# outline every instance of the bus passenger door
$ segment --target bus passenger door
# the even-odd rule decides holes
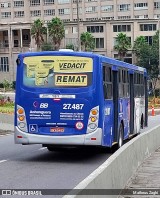
[[[115,66],[112,67],[113,73],[113,121],[114,119],[113,124],[113,136],[112,145],[113,143],[118,141],[118,128],[119,112],[119,107],[118,109],[119,103],[119,87],[118,80],[119,82],[118,73],[119,75],[118,70],[119,69]]]
[[[114,119],[113,116],[113,84],[112,70],[110,65],[106,64],[104,64],[103,67],[103,86],[104,104],[104,117],[103,132],[102,145],[105,146],[110,147],[112,146],[112,142],[113,136],[112,138],[113,126]]]
[[[134,98],[134,76],[132,71],[130,71],[130,76],[129,74],[130,78],[130,133],[131,135],[134,134],[134,112],[135,114],[134,109],[135,105]]]

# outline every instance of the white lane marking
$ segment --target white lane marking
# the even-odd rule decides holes
[[[37,150],[43,150],[47,148],[45,147],[41,148]]]
[[[8,160],[0,160],[0,163],[6,162]]]

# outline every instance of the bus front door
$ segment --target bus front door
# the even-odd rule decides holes
[[[118,72],[117,70],[113,70],[113,102],[114,110],[114,114],[113,118],[114,116],[113,129],[113,144],[118,141],[118,125],[119,113],[118,109],[120,108],[118,108],[119,104],[119,93],[118,78]]]
[[[134,99],[134,78],[133,78],[134,76],[131,72],[130,74],[130,135],[134,134],[134,107],[135,105],[134,102],[135,104]]]

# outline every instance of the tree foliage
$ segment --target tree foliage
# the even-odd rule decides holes
[[[159,31],[157,31],[155,35],[153,37],[153,41],[152,45],[150,45],[146,42],[145,37],[141,36],[136,38],[135,43],[134,41],[133,51],[135,54],[137,58],[137,65],[141,66],[146,68],[148,73],[149,79],[152,84],[152,87],[154,95],[155,95],[155,91],[158,78],[159,70],[158,68],[159,64]]]
[[[139,36],[139,38],[138,36],[134,42],[133,51],[136,55],[138,59],[139,57],[140,59],[142,52],[143,54],[144,49],[146,48],[147,50],[148,46],[148,42],[147,44],[146,40],[144,36]]]
[[[52,20],[48,22],[48,29],[49,35],[52,39],[53,45],[54,50],[58,50],[60,47],[61,42],[65,35],[65,32],[64,25],[61,19],[60,19],[56,17],[57,18],[52,18]]]
[[[46,28],[44,25],[44,22],[39,19],[38,19],[36,20],[35,20],[33,24],[31,26],[31,36],[35,39],[35,43],[37,46],[37,50],[40,51],[41,47],[41,46],[44,41],[43,35],[47,33]]]
[[[151,58],[152,64],[157,65],[157,67],[160,63],[159,62],[159,53],[160,55],[159,51],[160,53],[159,49],[160,51],[159,46],[159,40],[160,36],[159,38],[160,31],[157,31],[155,35],[153,37],[153,42],[151,50]]]
[[[119,33],[116,38],[116,46],[115,44],[114,48],[118,53],[119,59],[123,61],[124,61],[124,57],[126,56],[127,52],[131,47],[131,43],[129,37],[127,37],[127,35],[123,33]]]
[[[150,65],[150,61],[151,47],[146,41],[145,37],[143,36],[139,36],[139,38],[138,36],[134,42],[133,51],[133,52],[136,56],[137,60],[137,63],[136,64],[143,67],[148,68]]]
[[[81,43],[81,45],[84,51],[92,51],[95,47],[95,40],[92,34],[88,32],[83,32],[80,37]]]
[[[53,49],[53,48],[52,44],[48,42],[44,42],[41,47],[42,51],[52,51]]]
[[[152,85],[154,95],[155,97],[155,93],[156,85],[158,80],[159,70],[159,49],[160,51],[159,46],[159,31],[157,31],[155,35],[153,37],[153,43],[151,47],[150,58],[150,64],[152,66],[148,68],[148,71],[149,75]]]
[[[75,47],[74,46],[71,42],[70,44],[68,44],[66,45],[66,49],[70,49],[74,50]]]
[[[8,80],[4,79],[3,83],[2,81],[4,90],[5,93],[10,87],[11,89],[11,84]]]

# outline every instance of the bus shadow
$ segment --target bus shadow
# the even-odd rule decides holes
[[[108,153],[106,148],[104,152],[103,149],[99,148],[66,148],[68,149],[59,152],[55,151],[49,151],[46,149],[40,153],[36,154],[36,155],[19,159],[18,160],[18,161],[33,162],[48,162],[53,163],[60,162],[58,163],[69,162],[74,163],[78,162],[85,163],[90,163],[93,161],[95,162],[96,160],[105,161],[111,154],[108,148]]]

